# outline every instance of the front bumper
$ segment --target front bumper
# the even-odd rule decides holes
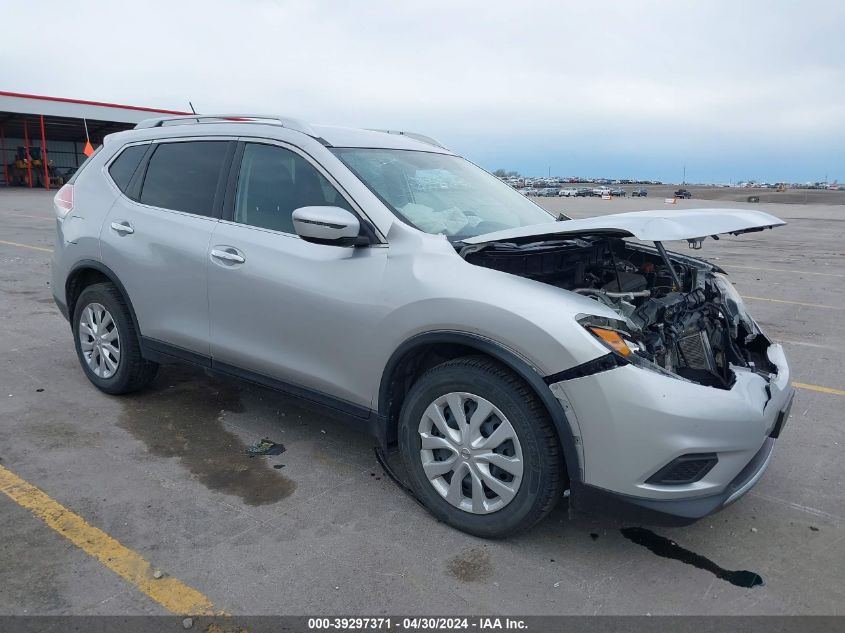
[[[594,515],[610,516],[618,520],[645,524],[671,526],[681,526],[688,525],[725,507],[741,497],[759,481],[771,461],[775,444],[775,438],[769,437],[755,456],[728,486],[720,493],[699,497],[660,500],[635,497],[615,493],[579,482],[573,482],[571,486],[570,507],[577,512]]]
[[[731,390],[722,390],[672,378],[629,365],[552,384],[551,389],[563,406],[574,433],[579,441],[582,480],[572,482],[570,503],[574,509],[617,516],[645,522],[685,524],[714,512],[738,499],[759,480],[770,462],[776,438],[788,415],[793,395],[787,364],[780,345],[771,345],[768,355],[778,371],[770,381],[749,371],[736,369],[736,382]],[[700,480],[676,485],[657,485],[646,480],[679,456],[715,452],[719,461]]]

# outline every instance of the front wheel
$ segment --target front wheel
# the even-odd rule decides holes
[[[414,492],[436,517],[458,529],[482,537],[502,537],[530,528],[552,510],[562,493],[565,482],[562,455],[554,426],[542,404],[530,388],[503,366],[485,357],[465,357],[450,361],[429,370],[413,385],[403,405],[399,423],[400,451]]]

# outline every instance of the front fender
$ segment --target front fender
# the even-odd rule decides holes
[[[394,374],[403,358],[415,350],[435,344],[455,344],[470,348],[494,358],[510,369],[527,383],[541,400],[555,426],[563,451],[569,480],[579,482],[583,480],[583,455],[581,450],[580,431],[569,419],[540,373],[524,359],[515,352],[488,338],[473,333],[452,331],[430,331],[413,336],[398,346],[385,367],[379,388],[378,407],[379,419],[387,423],[390,415],[390,388]],[[388,434],[384,433],[385,441]]]

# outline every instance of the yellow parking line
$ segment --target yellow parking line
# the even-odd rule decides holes
[[[41,490],[22,479],[4,467],[0,465],[0,491],[19,505],[25,508],[55,531],[133,585],[140,591],[169,611],[181,615],[214,615],[214,607],[210,600],[201,593],[170,576],[154,577],[154,570],[148,561],[101,530],[88,524],[83,518],[58,503]]]
[[[34,250],[52,253],[52,249],[44,247],[42,247],[26,244],[3,240],[0,240],[0,244],[12,246]]]
[[[792,386],[796,388],[809,390],[834,395],[845,396],[845,390],[843,390],[827,387],[811,384],[797,382],[793,382]]]
[[[745,299],[764,301],[796,305],[818,308],[840,310],[845,310],[845,308],[821,304],[808,303],[786,300],[768,298],[744,295],[741,296]]]
[[[769,272],[782,272],[798,274],[838,277],[845,277],[845,274],[840,274],[821,272],[807,271],[773,268],[755,267],[732,265],[724,264],[728,268],[732,268],[746,270],[751,270]]]

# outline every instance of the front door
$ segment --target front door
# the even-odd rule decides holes
[[[321,392],[360,406],[370,407],[370,392],[365,378],[357,368],[383,312],[378,300],[387,253],[386,245],[357,248],[309,243],[295,235],[290,214],[297,208],[305,206],[339,206],[354,212],[352,206],[314,165],[292,149],[274,144],[245,143],[230,218],[219,222],[214,231],[209,258],[209,294],[213,364],[224,369],[239,368],[292,385]]]

